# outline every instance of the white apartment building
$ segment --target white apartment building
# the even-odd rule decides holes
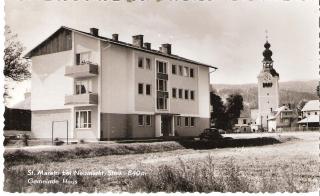
[[[132,44],[119,41],[118,34],[113,34],[111,39],[99,35],[99,29],[91,28],[89,33],[62,26],[58,30],[28,53],[25,57],[31,59],[32,63],[31,100],[32,122],[32,138],[61,138],[97,140],[123,138],[147,138],[165,136],[196,136],[205,128],[210,127],[209,76],[209,68],[217,68],[201,63],[172,54],[170,44],[162,44],[160,50],[151,50],[151,43],[143,43],[143,35],[132,36]]]

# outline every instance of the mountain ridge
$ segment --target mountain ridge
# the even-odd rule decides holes
[[[318,99],[316,92],[316,87],[318,84],[318,80],[308,80],[306,81],[291,81],[279,82],[280,98],[280,105],[287,104],[291,104],[294,108],[302,100],[307,100]],[[244,104],[250,108],[258,108],[258,93],[257,84],[251,83],[245,84],[211,84],[211,86],[222,99],[226,99],[228,95],[238,93],[242,95],[244,100]]]

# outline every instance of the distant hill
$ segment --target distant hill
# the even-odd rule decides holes
[[[302,99],[308,100],[317,99],[316,92],[316,87],[318,84],[318,80],[311,80],[309,81],[295,81],[281,82],[279,83],[280,91],[280,105],[290,103],[295,107],[299,101],[304,100]],[[212,86],[216,91],[218,95],[225,99],[229,95],[234,93],[238,93],[243,96],[245,105],[251,108],[258,108],[258,101],[257,97],[258,95],[257,84],[243,84],[239,85],[221,84],[213,84]]]

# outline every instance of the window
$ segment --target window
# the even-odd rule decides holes
[[[75,94],[85,94],[92,93],[91,91],[91,87],[90,83],[91,84],[89,80],[77,80],[79,81],[75,81]]]
[[[182,99],[183,97],[183,89],[179,89],[179,98]]]
[[[151,116],[149,115],[147,115],[145,116],[146,120],[145,121],[147,126],[151,126]]]
[[[177,126],[179,126],[180,128],[181,124],[181,117],[179,116],[176,118],[177,122]]]
[[[167,63],[162,61],[157,61],[157,73],[160,73],[167,74]]]
[[[91,128],[91,111],[76,111],[76,128]]]
[[[138,124],[139,126],[143,126],[144,124],[144,116],[142,115],[138,115]]]
[[[190,91],[190,99],[193,100],[194,100],[194,91],[192,91],[194,90]]]
[[[185,90],[184,96],[185,94],[185,99],[189,99],[189,90]]]
[[[140,57],[138,59],[138,66],[139,68],[143,68],[143,59],[144,58]]]
[[[272,83],[263,83],[263,88],[267,88],[272,87]]]
[[[317,115],[317,112],[315,112],[315,115]]]
[[[172,74],[176,74],[176,65],[172,64]]]
[[[189,68],[187,67],[183,67],[183,76],[189,76]]]
[[[183,68],[180,64],[179,67],[179,75],[183,75]]]
[[[195,119],[196,118],[192,117],[190,119],[190,126],[194,127],[195,125]]]
[[[151,95],[151,86],[152,85],[148,84],[146,86],[146,95]]]
[[[80,53],[76,54],[76,65],[80,65],[81,60],[80,59],[80,54],[78,54]]]
[[[193,78],[194,76],[194,69],[192,68],[190,68],[190,77]]]
[[[247,120],[245,119],[243,119],[243,124],[247,124]]]
[[[176,98],[176,92],[177,94],[176,90],[178,90],[176,88],[172,88],[172,97],[175,98]]]
[[[189,126],[189,117],[185,117],[185,126]]]
[[[143,85],[144,84],[140,83],[138,85],[138,94],[143,94],[144,89],[143,91]]]
[[[157,98],[157,109],[163,110],[167,109],[167,98],[161,97],[162,98]]]
[[[161,79],[157,80],[157,90],[160,91],[165,91],[166,93],[167,89],[167,81],[165,80],[159,80]]]
[[[151,69],[151,59],[147,58],[146,59],[146,69],[152,70]]]
[[[79,65],[91,63],[91,53],[89,52],[85,52],[81,53],[77,53],[76,56],[76,65]]]

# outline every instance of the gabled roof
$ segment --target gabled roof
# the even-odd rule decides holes
[[[38,47],[48,39],[55,33],[61,30],[61,29],[65,29],[73,31],[81,34],[90,37],[113,44],[137,50],[142,51],[153,54],[158,55],[169,58],[182,61],[189,63],[196,64],[216,69],[218,68],[207,64],[202,63],[192,60],[176,55],[172,54],[166,54],[158,50],[149,49],[143,48],[141,48],[132,44],[120,41],[116,41],[112,39],[97,35],[98,36],[93,35],[93,34],[75,29],[69,27],[63,26],[62,26],[45,40],[39,44],[25,55],[24,57],[26,58],[30,58],[33,50],[34,50]]]
[[[320,115],[311,115],[309,116],[308,116],[297,123],[300,123],[298,124],[309,123],[319,123],[319,119],[320,121],[319,116]]]
[[[318,100],[311,100],[307,102],[303,108],[302,111],[319,111],[320,109],[320,101]]]
[[[272,120],[279,116],[281,112],[286,111],[292,112],[294,110],[292,110],[287,106],[282,106],[278,108],[274,111],[274,115],[269,118],[268,119],[268,120]]]

